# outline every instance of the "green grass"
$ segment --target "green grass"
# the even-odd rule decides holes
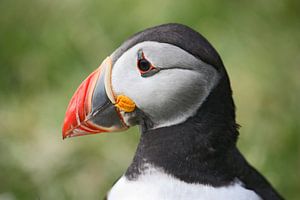
[[[300,108],[299,104],[300,96],[300,55],[300,2],[295,0],[237,1],[170,1],[124,1],[118,0],[106,1],[90,0],[92,1],[42,0],[17,1],[1,0],[0,5],[0,127],[0,200],[28,199],[73,199],[101,199],[114,181],[125,171],[133,156],[139,136],[138,130],[134,128],[126,133],[101,134],[94,136],[76,138],[63,141],[61,137],[61,126],[67,104],[73,92],[84,78],[100,64],[102,60],[130,35],[147,27],[168,22],[178,22],[191,26],[207,37],[219,52],[226,66],[230,76],[236,104],[238,121],[242,126],[238,145],[249,161],[267,177],[286,199],[297,199],[300,186]]]

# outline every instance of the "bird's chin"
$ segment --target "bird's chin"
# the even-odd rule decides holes
[[[132,127],[133,126],[138,125],[140,124],[140,120],[138,116],[137,112],[125,113],[127,112],[121,112],[121,114],[123,118],[124,122],[128,127]]]

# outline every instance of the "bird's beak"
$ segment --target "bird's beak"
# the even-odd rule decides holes
[[[111,58],[107,57],[98,68],[85,79],[78,88],[72,98],[68,106],[65,117],[62,130],[63,138],[84,135],[106,132],[122,131],[128,128],[124,121],[121,111],[131,112],[135,109],[135,105],[133,101],[127,97],[123,95],[116,97],[113,92],[111,84],[111,77],[112,65]]]

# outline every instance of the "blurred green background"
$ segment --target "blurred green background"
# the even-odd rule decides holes
[[[230,75],[237,111],[238,122],[242,125],[238,145],[248,160],[272,182],[282,195],[289,199],[299,199],[300,181],[300,65],[300,1],[294,0],[212,1],[153,0],[149,1],[51,0],[0,0],[0,200],[33,199],[49,200],[56,199],[87,200],[101,199],[114,181],[124,172],[131,161],[139,138],[138,130],[134,128],[126,133],[105,134],[62,140],[61,133],[61,126],[69,99],[82,80],[100,64],[102,60],[132,34],[147,27],[169,22],[179,22],[190,26],[203,34],[213,44],[220,54]]]

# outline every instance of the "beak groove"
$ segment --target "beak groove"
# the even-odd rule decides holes
[[[111,75],[112,65],[110,57],[109,57],[104,60],[102,64],[83,81],[78,88],[71,99],[67,109],[63,125],[62,132],[63,139],[70,137],[107,132],[111,132],[124,130],[128,128],[124,121],[119,108],[115,104],[115,99],[111,84]]]

